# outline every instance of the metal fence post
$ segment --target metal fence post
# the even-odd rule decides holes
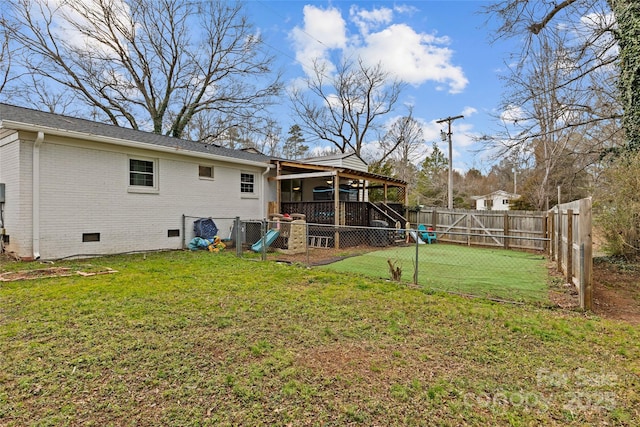
[[[266,261],[266,236],[268,224],[267,220],[262,219],[261,224],[261,237],[262,245],[261,257],[262,261]]]
[[[186,249],[186,217],[184,213],[182,216],[182,250]]]
[[[234,221],[235,233],[234,239],[235,239],[236,252],[236,256],[238,257],[242,257],[242,237],[241,224],[240,217],[235,217]]]
[[[419,253],[419,240],[420,238],[418,234],[418,230],[414,230],[416,238],[415,241],[416,250],[415,253],[416,253],[415,258],[414,275],[413,279],[414,285],[418,286],[418,273]]]
[[[309,223],[305,221],[304,227],[305,225],[305,238],[306,258],[306,262],[307,266],[310,266],[310,259],[309,230]]]

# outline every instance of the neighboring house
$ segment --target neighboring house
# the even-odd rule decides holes
[[[24,259],[50,259],[82,255],[128,252],[132,251],[182,248],[185,235],[190,236],[191,230],[183,230],[183,215],[224,218],[260,219],[266,217],[268,200],[276,200],[276,185],[267,185],[267,176],[276,174],[271,159],[265,155],[194,142],[0,103],[0,183],[5,185],[4,199],[0,199],[2,234],[5,249]]]
[[[474,199],[476,203],[476,210],[485,210],[504,211],[509,210],[511,201],[518,199],[521,196],[518,194],[510,193],[500,190],[498,190],[486,195],[480,196],[473,196],[472,199]]]

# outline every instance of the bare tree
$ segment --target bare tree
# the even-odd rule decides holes
[[[240,3],[220,0],[193,2],[177,0],[67,0],[59,3],[43,0],[14,0],[6,14],[12,18],[11,25],[5,25],[14,41],[24,49],[24,65],[31,73],[71,92],[112,124],[136,129],[151,128],[152,132],[181,137],[198,114],[212,114],[224,124],[218,131],[245,125],[261,114],[281,88],[278,76],[273,76],[271,69],[273,58],[262,53],[262,40],[243,15]]]
[[[399,118],[393,123],[379,142],[381,153],[381,157],[374,162],[381,164],[389,160],[393,170],[393,175],[409,183],[409,192],[413,188],[417,171],[415,163],[423,153],[424,143],[424,132],[419,122],[412,117],[412,109],[410,109],[409,115]]]
[[[22,72],[16,71],[16,57],[19,53],[19,50],[11,38],[11,31],[14,25],[2,13],[0,16],[0,96],[7,97],[15,96],[16,92],[12,84],[22,77]],[[4,10],[9,7],[4,0],[0,0],[0,10]]]
[[[268,120],[264,129],[264,135],[259,140],[256,145],[257,150],[262,153],[269,156],[278,156],[280,153],[280,147],[282,128],[275,120]]]
[[[517,60],[521,66],[530,60],[534,40],[542,34],[557,34],[561,32],[572,35],[572,40],[565,40],[564,51],[573,71],[557,82],[557,89],[571,86],[573,90],[588,92],[599,91],[598,97],[603,98],[601,94],[605,91],[613,104],[597,106],[577,103],[573,106],[578,114],[571,120],[567,120],[565,126],[574,128],[586,125],[594,129],[593,123],[601,121],[605,122],[602,126],[610,130],[612,121],[622,120],[627,139],[626,148],[640,149],[640,79],[636,70],[640,65],[640,47],[637,42],[637,29],[640,25],[640,4],[634,0],[544,0],[535,2],[524,0],[502,0],[485,7],[490,23],[499,22],[495,32],[496,38],[517,37],[526,40]],[[603,146],[604,151],[618,148]],[[621,140],[620,136],[615,136],[615,140]],[[610,76],[603,79],[603,75]]]
[[[352,151],[359,155],[368,135],[376,130],[381,125],[380,119],[392,110],[399,97],[403,84],[392,78],[379,64],[375,66],[368,66],[359,58],[356,62],[343,61],[333,75],[329,75],[327,63],[320,61],[314,62],[312,75],[306,80],[305,90],[297,89],[292,92],[291,97],[294,110],[305,129],[319,140],[333,143],[341,153]]]
[[[11,52],[9,48],[9,37],[8,32],[2,31],[0,34],[0,93],[2,93],[10,79],[11,71]]]
[[[528,60],[507,76],[502,111],[512,111],[503,118],[504,129],[487,141],[500,148],[496,153],[500,157],[508,155],[518,159],[517,166],[524,170],[523,163],[535,168],[534,179],[525,187],[529,193],[524,196],[539,210],[545,206],[547,199],[557,194],[556,188],[557,182],[574,183],[571,176],[582,172],[586,166],[597,161],[611,135],[604,132],[592,132],[593,138],[586,133],[577,132],[577,128],[594,131],[594,127],[601,127],[605,120],[594,120],[603,110],[598,104],[600,98],[593,96],[595,89],[586,92],[576,81],[572,84],[566,83],[575,72],[563,34],[540,34],[531,44]]]

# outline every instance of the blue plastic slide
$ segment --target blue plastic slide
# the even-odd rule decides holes
[[[418,242],[418,244],[425,244],[425,241],[420,237],[416,231],[410,230],[409,229],[409,234],[410,236],[413,240]]]
[[[251,248],[254,252],[263,252],[263,242],[266,242],[266,247],[269,247],[275,240],[279,235],[280,231],[276,229],[270,229],[265,236],[252,245]]]

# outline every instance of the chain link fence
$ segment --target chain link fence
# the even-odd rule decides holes
[[[300,264],[311,267],[387,280],[414,286],[431,291],[443,291],[510,301],[546,301],[548,283],[547,258],[542,250],[519,250],[496,247],[482,247],[441,241],[437,232],[421,225],[400,227],[400,223],[392,227],[383,221],[372,221],[371,227],[341,226],[307,223],[302,215],[284,216],[279,215],[269,221],[232,218],[213,218],[226,251],[233,250],[237,256],[257,259]],[[193,227],[197,217],[185,217],[185,247],[189,247],[188,240],[196,237]],[[464,233],[455,233],[463,237]]]

